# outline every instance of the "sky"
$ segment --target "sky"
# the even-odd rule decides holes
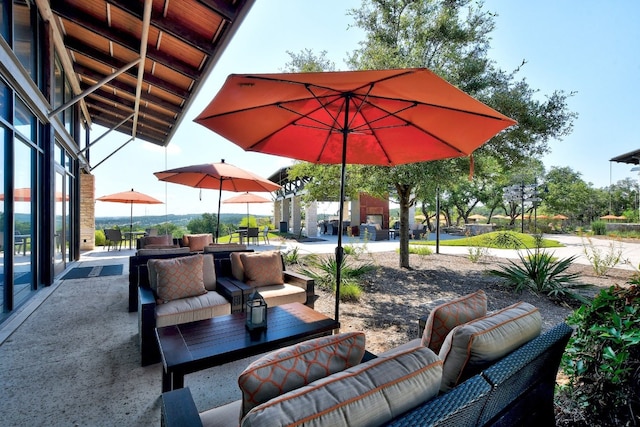
[[[633,0],[600,1],[590,0],[540,0],[535,2],[520,0],[485,0],[484,8],[497,14],[489,55],[503,70],[512,70],[527,60],[519,75],[525,79],[541,101],[556,89],[575,94],[568,99],[568,108],[578,114],[572,133],[561,140],[550,141],[551,152],[542,158],[547,170],[552,167],[570,167],[598,189],[626,178],[640,178],[630,165],[610,162],[611,158],[640,148],[637,126],[640,116],[640,59],[638,43],[640,39],[640,2]],[[184,166],[225,161],[266,178],[293,160],[257,153],[247,152],[193,121],[217,93],[229,74],[282,72],[290,57],[288,51],[296,53],[308,48],[318,55],[324,50],[339,70],[348,70],[345,60],[364,37],[361,30],[348,27],[353,21],[345,12],[360,5],[360,0],[299,1],[295,0],[260,0],[255,3],[200,91],[168,146],[164,148],[138,139],[126,145],[94,169],[96,197],[132,189],[145,193],[165,202],[161,205],[133,205],[133,216],[217,212],[218,191],[161,183],[152,173]],[[130,139],[126,134],[112,132],[91,148],[90,165],[95,166]],[[129,216],[129,205],[96,201],[96,216]],[[252,214],[273,215],[273,204],[254,204],[249,207]],[[222,204],[221,213],[246,213],[246,205]],[[91,135],[92,142],[104,133],[105,129],[95,125]],[[232,197],[234,193],[222,192],[222,200]],[[319,213],[329,213],[326,206],[319,209]]]

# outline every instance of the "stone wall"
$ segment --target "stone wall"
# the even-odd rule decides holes
[[[95,246],[95,176],[88,174],[80,174],[80,251],[93,250]]]
[[[610,232],[611,231],[623,231],[621,232],[631,231],[640,232],[640,224],[634,223],[606,223],[606,231]]]

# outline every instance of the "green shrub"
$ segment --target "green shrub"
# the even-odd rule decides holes
[[[411,254],[415,254],[423,256],[433,255],[433,251],[427,246],[426,246],[409,245],[409,253]]]
[[[469,255],[468,257],[471,262],[476,263],[478,262],[488,254],[488,248],[475,246],[472,246],[467,249]]]
[[[337,265],[336,259],[334,255],[328,255],[312,254],[306,257],[306,262],[309,268],[304,268],[302,272],[313,279],[320,288],[326,289],[335,292]],[[358,282],[360,277],[376,268],[372,265],[367,263],[355,267],[350,261],[349,256],[345,254],[341,268],[341,286],[340,301],[353,301],[356,296],[359,298],[362,291]]]
[[[95,246],[104,246],[106,242],[106,238],[104,233],[103,230],[95,230],[94,236],[95,242]]]
[[[509,264],[498,269],[488,270],[488,274],[501,278],[504,285],[512,288],[517,292],[521,292],[527,289],[538,294],[543,294],[554,297],[570,297],[582,302],[586,302],[585,298],[570,291],[570,288],[585,286],[577,283],[578,273],[568,273],[567,270],[575,260],[577,256],[557,260],[553,255],[537,248],[533,251],[527,250],[524,256],[522,252],[518,252],[520,263],[509,260]]]
[[[560,389],[556,400],[565,412],[573,412],[571,419],[581,419],[581,425],[616,426],[638,425],[638,414],[640,414],[640,401],[637,389],[640,383],[640,294],[637,277],[631,281],[632,285],[628,287],[615,286],[600,292],[590,304],[581,306],[568,318],[567,322],[577,327],[563,355],[562,368],[569,379],[569,384]]]
[[[594,235],[606,235],[606,223],[603,221],[594,221],[592,222],[591,223],[591,229]]]
[[[294,248],[283,253],[283,259],[285,263],[285,265],[292,265],[299,264],[300,260],[299,253],[299,249],[298,247],[294,247]]]
[[[590,238],[587,237],[588,245],[585,245],[583,240],[583,252],[590,263],[596,275],[603,276],[612,268],[619,264],[622,260],[622,252],[623,252],[621,244],[619,243],[617,248],[615,247],[614,242],[610,242],[608,252],[604,253],[601,249],[595,246]]]

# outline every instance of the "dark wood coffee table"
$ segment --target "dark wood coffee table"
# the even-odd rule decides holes
[[[267,309],[268,329],[250,333],[245,327],[245,313],[236,313],[205,320],[164,327],[156,328],[156,334],[158,341],[163,365],[162,386],[163,392],[184,387],[184,375],[197,371],[277,349],[292,344],[304,341],[313,337],[329,334],[340,327],[338,322],[300,303],[292,303]]]

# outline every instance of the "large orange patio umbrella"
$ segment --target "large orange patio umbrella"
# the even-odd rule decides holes
[[[271,181],[254,174],[248,171],[227,163],[223,159],[218,163],[211,163],[188,166],[155,173],[154,174],[159,180],[188,186],[196,188],[215,189],[219,190],[217,225],[216,226],[216,242],[218,241],[220,216],[221,196],[222,191],[241,192],[255,191],[258,192],[269,192],[279,190],[281,186]]]
[[[247,213],[247,227],[249,227],[249,204],[254,203],[270,203],[272,200],[263,197],[258,195],[247,192],[237,195],[223,201],[226,205],[227,203],[231,204],[238,203],[246,203]]]
[[[130,191],[126,191],[112,194],[100,197],[95,200],[107,202],[124,203],[130,203],[130,228],[129,232],[132,233],[132,222],[133,204],[162,204],[163,202],[148,195],[135,191],[132,188]]]
[[[339,231],[343,228],[345,164],[394,165],[466,156],[498,133],[516,122],[471,97],[428,70],[406,69],[330,72],[230,75],[214,99],[194,120],[247,150],[283,156],[315,163],[342,165],[341,177]],[[338,320],[340,285],[340,270],[338,266],[336,277],[336,320]],[[336,249],[336,262],[340,267],[343,258],[341,233],[338,233],[338,245]]]

